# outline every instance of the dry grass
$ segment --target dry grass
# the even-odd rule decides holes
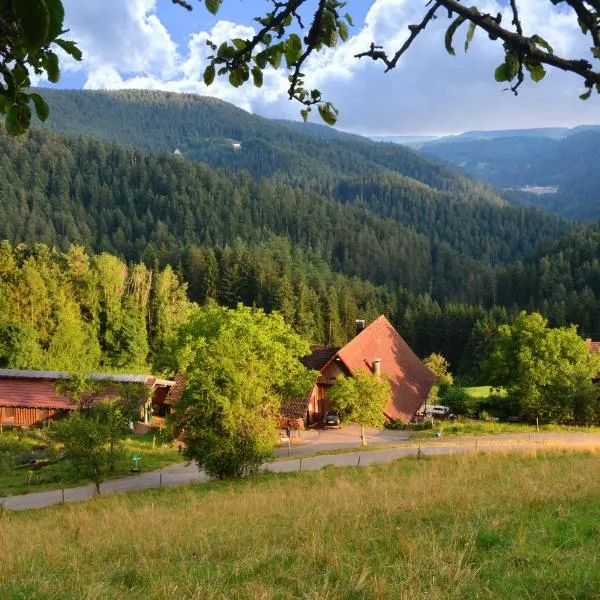
[[[357,469],[332,469],[288,475],[267,475],[240,482],[228,482],[178,489],[151,491],[29,513],[0,513],[0,598],[5,599],[205,599],[333,599],[596,598],[600,597],[599,551],[600,531],[600,461],[595,453],[553,452],[511,455],[457,455],[423,460],[405,459],[391,465]]]

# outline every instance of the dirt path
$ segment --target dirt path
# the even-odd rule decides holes
[[[402,457],[415,456],[421,451],[425,456],[469,452],[521,451],[536,448],[566,447],[573,449],[600,448],[600,434],[572,433],[519,433],[463,438],[448,438],[442,441],[406,441],[398,447],[364,451],[352,451],[340,454],[283,458],[265,465],[263,470],[271,472],[291,472],[301,470],[317,470],[327,465],[340,466],[363,466],[375,463],[387,463]],[[194,465],[177,464],[159,470],[107,481],[101,485],[101,494],[106,495],[153,488],[175,486],[208,481],[209,478]],[[89,485],[61,490],[57,490],[0,498],[0,505],[9,510],[19,510],[36,509],[65,502],[76,502],[92,498],[95,493],[94,485]],[[305,452],[315,452],[316,445],[302,446]]]

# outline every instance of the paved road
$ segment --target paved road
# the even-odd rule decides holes
[[[408,441],[399,447],[331,455],[309,456],[287,459],[280,459],[266,465],[263,470],[271,472],[290,472],[300,470],[317,470],[327,465],[342,466],[365,465],[390,462],[399,458],[416,455],[420,449],[426,456],[477,451],[484,452],[525,450],[535,448],[564,446],[575,449],[592,448],[600,448],[600,434],[572,433],[527,433],[525,434],[509,434],[464,438],[450,438],[440,441]],[[194,465],[177,464],[160,470],[108,481],[101,485],[101,495],[167,486],[174,486],[207,481],[209,478]],[[61,503],[63,499],[63,492],[59,490],[8,497],[0,500],[0,505],[11,510],[22,510],[39,508]],[[93,485],[64,489],[64,502],[75,502],[88,499],[94,496],[95,491]],[[304,449],[314,451],[315,446],[309,445]]]
[[[353,448],[361,448],[360,426],[349,424],[339,429],[315,429],[294,431],[292,435],[292,443],[289,448],[283,439],[280,448],[274,452],[277,457],[297,456],[325,451]],[[398,444],[406,441],[412,435],[410,431],[391,430],[387,429],[366,428],[367,441],[370,446]]]

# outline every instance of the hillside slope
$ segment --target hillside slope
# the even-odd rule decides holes
[[[487,181],[499,187],[518,188],[533,186],[551,187],[556,192],[537,196],[529,193],[522,198],[571,219],[590,220],[600,220],[600,176],[597,166],[600,159],[600,133],[597,129],[583,127],[570,131],[561,139],[528,136],[456,141],[424,145],[422,149],[424,155],[434,156],[460,168],[470,175]]]
[[[428,160],[416,152],[395,144],[379,144],[362,137],[345,134],[314,125],[305,126],[287,121],[274,121],[250,114],[230,104],[213,98],[194,95],[138,90],[111,91],[55,90],[44,89],[43,94],[52,109],[47,126],[64,133],[82,135],[162,153],[173,153],[177,149],[188,159],[200,160],[213,166],[250,171],[254,177],[277,176],[291,183],[327,187],[334,178],[367,174],[375,178],[381,174],[395,174],[416,180],[436,189],[462,195],[464,199],[482,200],[502,204],[500,197],[489,188],[434,161]],[[233,143],[240,144],[239,150],[234,149]]]

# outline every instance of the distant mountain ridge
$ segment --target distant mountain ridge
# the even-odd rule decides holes
[[[473,177],[487,181],[498,188],[510,188],[512,197],[519,201],[536,204],[570,219],[596,221],[600,219],[600,173],[598,169],[600,158],[600,126],[582,126],[564,131],[561,138],[540,135],[503,137],[491,139],[457,139],[423,145],[420,149],[424,156],[435,157]],[[520,190],[536,192],[542,186],[556,193],[518,193]]]

